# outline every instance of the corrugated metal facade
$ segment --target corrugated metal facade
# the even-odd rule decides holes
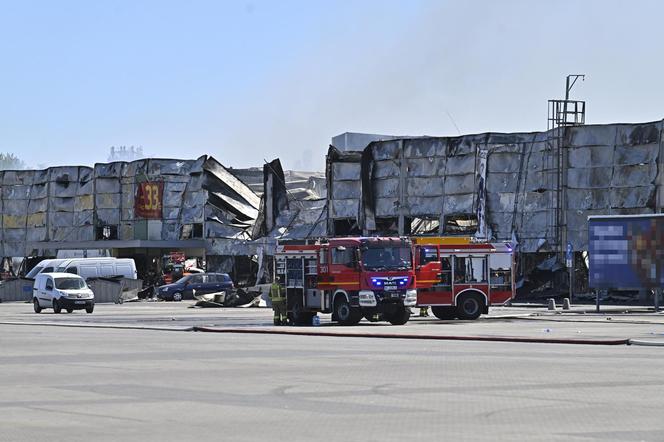
[[[97,164],[93,167],[54,167],[43,170],[0,171],[1,198],[0,256],[54,255],[57,249],[78,248],[77,244],[96,242],[96,248],[104,248],[100,228],[113,228],[112,238],[115,248],[123,241],[176,241],[195,238],[208,238],[205,247],[209,254],[231,255],[243,253],[236,245],[250,240],[249,233],[258,212],[260,198],[213,158],[205,156],[195,160],[153,159]],[[145,181],[164,183],[160,215],[155,219],[145,219],[135,213],[136,187]],[[200,225],[197,234],[193,225]],[[236,246],[227,245],[228,240]]]
[[[361,152],[342,152],[331,146],[327,160],[328,202],[328,232],[339,235],[340,225],[352,225],[364,234],[385,230],[392,219],[392,233],[407,234],[409,220],[416,217],[440,219],[440,234],[445,234],[444,217],[449,214],[472,215],[477,211],[479,184],[478,166],[483,152],[487,155],[486,183],[484,187],[487,226],[495,239],[511,240],[514,233],[524,253],[540,251],[556,243],[555,226],[562,226],[565,240],[571,242],[575,250],[587,250],[587,216],[599,214],[652,213],[664,204],[662,164],[662,121],[649,123],[577,126],[564,129],[561,139],[564,160],[562,184],[564,188],[563,225],[556,223],[556,181],[551,178],[556,160],[551,146],[552,132],[468,135],[457,137],[421,137],[372,142]]]

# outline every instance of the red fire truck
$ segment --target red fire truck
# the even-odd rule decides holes
[[[385,320],[395,325],[405,324],[410,316],[410,306],[415,306],[417,299],[412,254],[412,243],[408,238],[366,237],[356,238],[333,238],[311,244],[280,243],[275,257],[275,273],[286,292],[289,320],[296,325],[310,324],[317,312],[332,314],[332,320],[344,325],[356,325],[363,317],[371,321]]]
[[[483,313],[488,313],[489,305],[500,305],[514,298],[515,294],[514,276],[515,272],[515,263],[513,249],[510,243],[499,243],[479,242],[469,237],[413,237],[415,259],[418,305],[422,307],[431,305],[433,314],[440,319],[476,319]]]

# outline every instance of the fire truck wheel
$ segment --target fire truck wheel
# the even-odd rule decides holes
[[[432,312],[437,319],[444,320],[450,320],[456,318],[456,310],[454,306],[432,306]]]
[[[292,307],[292,321],[293,325],[300,326],[312,325],[312,320],[314,313],[309,312],[305,311],[300,303],[296,302]]]
[[[461,295],[457,300],[457,315],[459,319],[472,320],[479,318],[483,309],[484,303],[483,298],[480,294],[475,292],[476,293],[469,293]]]
[[[407,323],[410,317],[411,311],[410,313],[410,308],[404,307],[399,309],[390,317],[389,322],[393,325],[403,325]]]
[[[358,308],[351,307],[347,300],[342,296],[338,296],[336,300],[334,305],[335,315],[338,321],[342,325],[356,325],[362,318],[362,311]]]

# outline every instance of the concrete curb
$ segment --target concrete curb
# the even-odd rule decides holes
[[[624,320],[622,316],[612,316],[610,320],[602,316],[582,316],[577,317],[571,316],[567,316],[568,319],[564,319],[564,315],[542,315],[538,316],[530,315],[529,316],[517,318],[529,321],[542,321],[568,323],[596,323],[605,324],[609,323],[643,325],[664,325],[664,321],[634,320],[625,318]]]
[[[391,333],[389,334],[368,334],[348,332],[330,333],[313,331],[293,330],[244,329],[230,328],[218,328],[194,326],[194,331],[199,332],[241,334],[270,334],[287,335],[333,337],[372,338],[393,339],[436,340],[476,341],[489,342],[537,343],[558,344],[593,345],[629,345],[629,339],[596,340],[588,339],[554,339],[515,337],[492,336],[466,336],[434,335],[404,335]]]
[[[629,345],[642,346],[647,346],[664,347],[664,341],[650,341],[635,339],[630,339],[629,341]]]
[[[0,323],[0,325],[19,325],[42,326],[67,327],[82,328],[113,329],[126,329],[143,330],[166,331],[173,331],[188,332],[195,331],[195,327],[170,327],[148,326],[119,325],[117,324],[91,324],[69,323],[39,322],[29,322],[5,321]]]

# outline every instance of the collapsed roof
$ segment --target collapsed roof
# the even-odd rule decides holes
[[[261,202],[261,208],[253,233],[254,238],[265,237],[275,239],[305,239],[326,236],[326,184],[322,174],[289,173],[284,171],[278,158],[264,165],[263,172],[263,194]],[[306,181],[307,187],[294,187],[303,185]],[[293,178],[299,178],[294,183]],[[308,175],[308,180],[303,179]]]

